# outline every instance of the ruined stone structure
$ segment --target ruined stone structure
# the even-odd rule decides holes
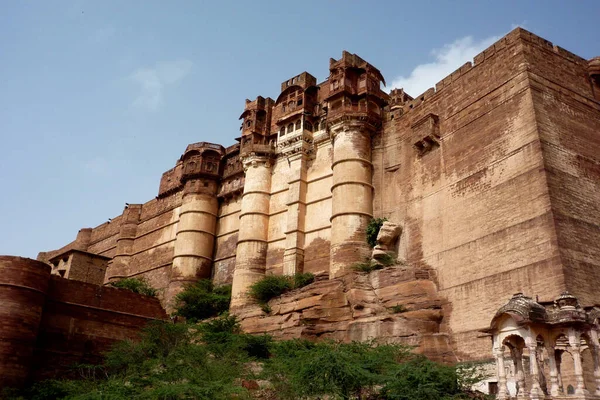
[[[576,297],[565,292],[553,302],[538,302],[520,293],[513,296],[508,303],[501,307],[494,317],[488,331],[493,334],[493,343],[497,369],[497,399],[504,400],[511,398],[522,399],[600,399],[600,310],[598,306],[582,308]]]
[[[489,338],[481,333],[497,310],[517,291],[537,294],[544,303],[569,290],[585,307],[600,303],[600,141],[600,57],[588,61],[518,27],[424,93],[412,97],[399,88],[387,93],[380,89],[385,80],[379,70],[356,55],[346,52],[329,62],[329,78],[319,83],[307,71],[284,81],[277,99],[259,97],[246,101],[241,118],[241,137],[230,147],[201,142],[189,145],[174,167],[162,175],[157,197],[144,204],[128,205],[122,214],[95,228],[81,230],[74,242],[58,250],[40,254],[39,260],[55,262],[74,250],[98,256],[106,265],[105,282],[126,277],[145,277],[161,294],[161,300],[166,307],[184,284],[199,278],[212,278],[216,284],[233,283],[232,309],[244,318],[245,326],[254,331],[279,332],[281,336],[306,335],[310,326],[332,333],[325,325],[337,323],[334,336],[347,339],[385,334],[363,322],[360,329],[348,327],[364,314],[348,310],[358,304],[384,327],[383,308],[403,303],[405,293],[389,293],[385,287],[407,290],[409,275],[430,299],[422,320],[436,319],[435,326],[411,331],[446,334],[457,359],[491,358]],[[372,217],[384,217],[399,226],[399,238],[389,245],[409,270],[399,281],[380,282],[353,273],[352,266],[372,255],[365,239],[365,228]],[[266,274],[292,274],[305,271],[321,277],[311,288],[281,300],[272,316],[254,314],[246,289]],[[318,304],[318,321],[297,305],[305,295]],[[354,284],[371,295],[369,302],[348,300]],[[319,304],[325,286],[333,297],[342,292],[337,305]],[[397,315],[393,332],[400,332],[401,317]],[[281,309],[287,301],[295,306]]]

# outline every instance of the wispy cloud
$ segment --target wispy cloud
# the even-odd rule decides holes
[[[474,39],[472,36],[467,36],[445,45],[439,49],[432,50],[431,55],[436,59],[432,62],[419,65],[415,67],[408,77],[402,76],[397,77],[392,81],[391,88],[404,88],[405,92],[413,96],[417,96],[421,94],[454,71],[466,62],[472,60],[473,57],[488,47],[500,38],[499,36],[494,36],[479,40]]]
[[[130,75],[130,80],[138,86],[139,92],[132,104],[134,107],[152,111],[157,111],[164,102],[164,93],[167,88],[176,84],[183,80],[191,71],[193,63],[188,60],[183,59],[174,61],[160,62],[153,67],[149,67],[139,68]]]

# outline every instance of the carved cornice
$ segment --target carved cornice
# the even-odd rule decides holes
[[[261,166],[268,168],[272,167],[272,160],[270,156],[262,155],[254,153],[250,153],[245,155],[241,158],[243,166],[245,172],[251,167],[255,168]]]
[[[277,152],[278,156],[288,157],[288,156],[296,154],[301,154],[310,155],[314,153],[314,142],[312,136],[306,132],[302,132],[302,133],[292,136],[283,140],[278,143],[277,148]]]
[[[340,132],[354,131],[359,130],[371,134],[377,131],[380,126],[381,125],[376,123],[366,116],[355,116],[343,115],[328,122],[330,136],[333,140]]]

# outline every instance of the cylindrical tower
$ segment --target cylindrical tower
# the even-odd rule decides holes
[[[141,204],[130,204],[125,209],[122,215],[121,226],[120,224],[115,254],[106,274],[106,281],[108,282],[125,278],[129,275],[129,262],[131,258],[132,249],[136,236],[137,228],[142,206]]]
[[[373,216],[373,190],[372,179],[373,167],[371,157],[371,136],[380,128],[382,120],[382,108],[387,104],[389,96],[380,89],[381,83],[385,83],[379,71],[356,55],[344,51],[340,60],[330,59],[329,91],[326,99],[328,104],[327,124],[333,141],[333,157],[332,168],[333,172],[330,253],[330,278],[338,277],[346,273],[354,263],[363,261],[371,254],[366,240],[366,229],[370,220]]]
[[[250,155],[243,159],[245,174],[246,174],[244,191],[242,198],[240,217],[240,225],[236,256],[236,262],[233,280],[231,308],[236,308],[244,305],[248,302],[247,293],[249,287],[254,283],[264,277],[266,264],[270,200],[271,174],[271,161],[267,155]]]
[[[29,374],[31,361],[42,315],[42,311],[49,283],[51,267],[44,263],[26,258],[7,256],[0,256],[0,321],[2,321],[0,325],[0,388],[7,387],[19,387],[23,386]]]
[[[184,169],[181,180],[184,185],[182,202],[177,229],[169,286],[166,296],[167,309],[173,307],[173,299],[183,288],[187,283],[202,279],[207,279],[211,277],[218,205],[217,192],[218,188],[220,161],[224,151],[221,146],[204,143],[199,143],[194,145],[190,145],[183,157]]]
[[[371,150],[371,132],[368,126],[360,121],[350,121],[342,121],[330,128],[333,138],[333,182],[332,189],[331,247],[330,277],[333,278],[344,274],[352,264],[362,261],[369,256],[371,251],[366,241],[366,228],[373,215],[373,196]]]

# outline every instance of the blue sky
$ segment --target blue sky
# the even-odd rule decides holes
[[[0,7],[0,189],[0,253],[35,257],[39,251],[55,249],[73,240],[79,228],[96,226],[121,213],[125,203],[142,203],[156,196],[161,174],[173,165],[189,142],[207,141],[230,145],[239,133],[239,118],[246,98],[254,99],[257,95],[277,97],[281,82],[305,70],[322,80],[327,76],[329,57],[339,58],[343,49],[358,54],[381,70],[390,86],[401,86],[416,96],[513,28],[519,25],[587,59],[600,55],[600,1],[409,1],[171,1],[74,1],[4,1]]]

